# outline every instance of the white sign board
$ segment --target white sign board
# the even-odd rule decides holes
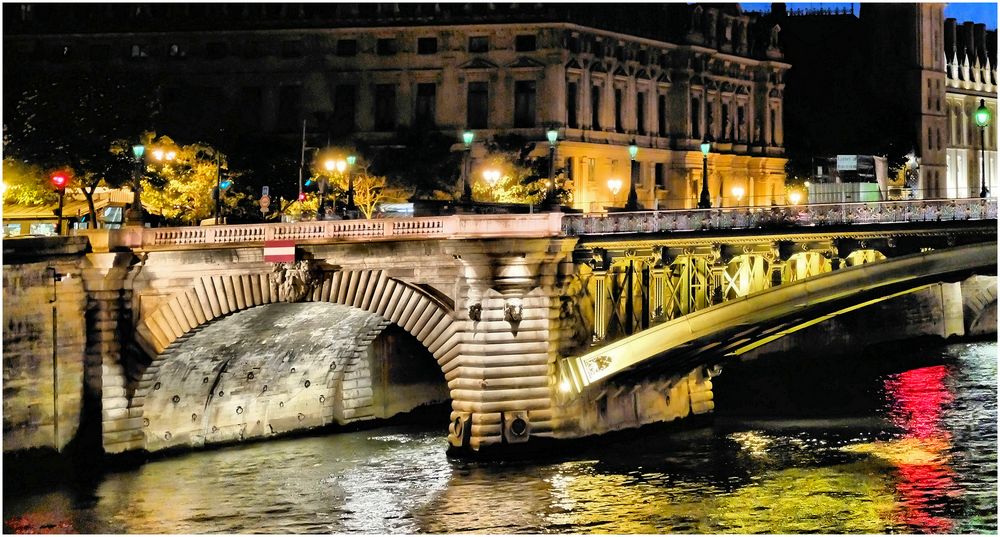
[[[858,159],[857,155],[837,155],[837,171],[856,171],[858,168]]]

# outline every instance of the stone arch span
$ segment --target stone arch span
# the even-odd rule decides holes
[[[155,384],[155,376],[169,356],[168,349],[181,338],[191,337],[195,331],[213,321],[254,307],[285,302],[276,272],[204,275],[193,280],[189,286],[172,294],[138,320],[134,340],[153,360],[138,376],[139,381],[130,394],[128,412],[117,412],[113,419],[129,420],[124,428],[134,430],[145,426],[146,418],[142,418],[145,399]],[[448,303],[422,287],[390,277],[382,270],[340,270],[316,274],[300,302],[322,302],[342,305],[371,314],[386,322],[370,337],[369,342],[391,323],[408,333],[428,351],[445,374],[456,367],[455,359],[459,354],[462,333]]]

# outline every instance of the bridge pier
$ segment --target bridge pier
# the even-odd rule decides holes
[[[462,266],[462,277],[457,289],[456,314],[465,327],[459,354],[445,373],[454,402],[448,438],[453,450],[480,452],[508,444],[523,444],[533,436],[550,436],[558,426],[553,411],[554,382],[552,373],[559,346],[564,336],[560,317],[562,296],[560,266],[568,257],[576,241],[571,239],[466,241],[446,247]]]

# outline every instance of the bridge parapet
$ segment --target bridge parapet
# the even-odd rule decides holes
[[[413,239],[514,238],[541,238],[561,235],[560,212],[528,215],[521,214],[501,215],[459,215],[436,217],[396,218],[365,220],[337,220],[234,225],[148,228],[127,228],[115,230],[77,230],[76,234],[90,237],[95,252],[127,248],[141,250],[191,246],[262,243],[266,241],[281,240],[337,242],[368,241],[391,241]]]
[[[997,198],[971,198],[948,200],[925,200],[824,204],[763,207],[741,207],[710,209],[626,212],[577,215],[566,215],[562,220],[562,233],[567,236],[670,232],[705,230],[731,230],[782,227],[804,227],[867,224],[880,224],[993,219],[997,218]]]

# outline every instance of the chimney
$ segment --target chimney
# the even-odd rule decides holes
[[[974,24],[974,32],[975,46],[980,63],[981,66],[986,66],[986,61],[987,50],[986,43],[986,29],[985,24],[981,23]]]
[[[947,62],[951,63],[956,61],[956,18],[947,18],[944,23],[944,37],[945,57]]]
[[[976,57],[976,47],[974,39],[974,23],[970,21],[963,22],[961,34],[965,47],[965,53],[967,54],[970,65],[974,65]]]

